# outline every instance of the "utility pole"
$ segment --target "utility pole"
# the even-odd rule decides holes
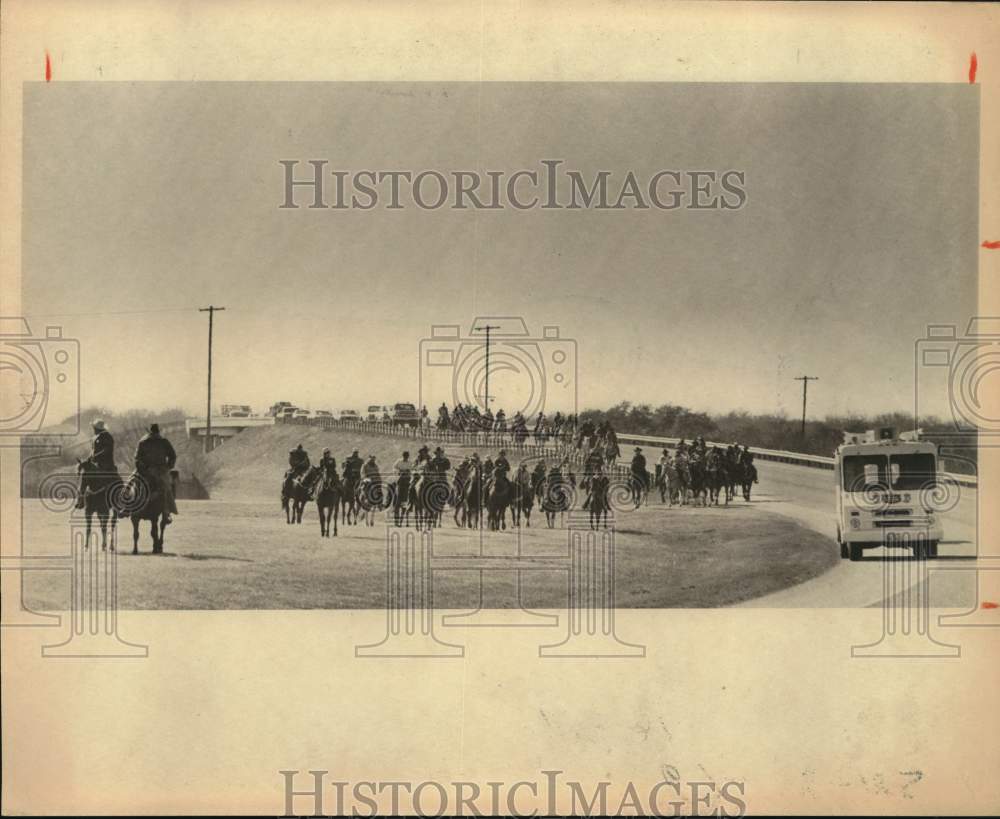
[[[489,391],[489,361],[490,339],[490,331],[496,329],[500,329],[500,325],[486,325],[474,328],[477,331],[485,331],[486,335],[485,377],[485,409],[489,411],[489,402],[491,397]]]
[[[812,377],[804,374],[803,376],[794,378],[794,380],[801,380],[803,383],[803,403],[801,429],[801,435],[804,441],[805,438],[806,424],[806,412],[807,392],[808,382],[811,380],[819,380],[819,377]]]
[[[208,351],[207,399],[205,444],[204,449],[206,454],[210,452],[211,448],[211,401],[212,379],[212,356],[213,326],[214,312],[219,311],[224,311],[226,307],[219,307],[212,305],[206,308],[199,308],[199,312],[209,312]]]

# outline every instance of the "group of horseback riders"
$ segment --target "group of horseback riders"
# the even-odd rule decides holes
[[[162,493],[165,505],[165,523],[171,523],[170,515],[178,513],[170,473],[175,466],[177,458],[176,452],[170,441],[162,436],[158,423],[151,423],[147,432],[138,442],[134,455],[134,470],[124,481],[131,486],[139,480],[145,481],[152,495]],[[121,479],[115,459],[115,443],[114,438],[103,419],[97,418],[91,423],[94,434],[91,444],[91,455],[87,459],[80,461],[80,479],[76,503],[77,508],[84,510],[87,494],[94,491],[97,482],[104,484]]]
[[[539,443],[552,439],[575,442],[578,449],[587,445],[591,447],[611,443],[617,446],[617,438],[609,421],[605,420],[596,425],[590,419],[580,422],[576,414],[563,414],[557,411],[551,418],[540,411],[534,419],[533,430],[529,433],[527,418],[519,410],[509,419],[502,408],[495,413],[488,407],[483,410],[473,404],[457,404],[450,410],[444,402],[438,410],[438,419],[436,425],[438,429],[461,432],[472,431],[490,432],[503,434],[510,433],[519,444],[532,435]]]

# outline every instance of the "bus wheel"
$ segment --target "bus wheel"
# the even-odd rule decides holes
[[[863,553],[863,545],[854,543],[849,545],[849,559],[852,561],[857,561],[861,560]]]
[[[841,559],[847,559],[849,556],[849,552],[848,547],[846,543],[842,541],[841,536],[841,532],[839,524],[837,527],[837,541],[840,547],[840,555]]]

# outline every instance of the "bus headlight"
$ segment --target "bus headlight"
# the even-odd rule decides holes
[[[904,503],[908,503],[911,501],[911,497],[910,493],[904,493],[903,498]]]

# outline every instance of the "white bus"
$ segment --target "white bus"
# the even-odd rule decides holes
[[[864,549],[887,546],[912,548],[915,557],[936,557],[938,544],[942,536],[942,524],[935,508],[938,467],[937,445],[928,441],[900,441],[891,428],[882,428],[877,436],[870,432],[864,440],[840,446],[836,453],[834,466],[837,498],[837,537],[843,559],[860,560]]]

